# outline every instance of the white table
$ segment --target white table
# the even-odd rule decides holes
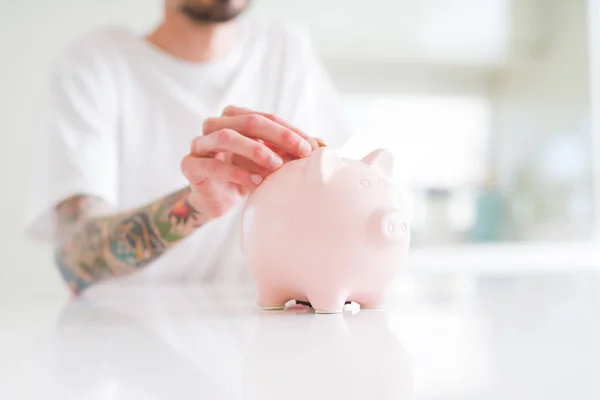
[[[589,273],[509,277],[404,277],[395,289],[388,309],[359,311],[352,307],[337,315],[316,315],[306,307],[293,307],[284,311],[262,311],[255,307],[252,288],[237,286],[178,286],[135,288],[103,288],[71,303],[43,297],[0,302],[0,399],[100,399],[104,400],[201,399],[375,399],[504,399],[509,400],[600,399],[600,277]]]

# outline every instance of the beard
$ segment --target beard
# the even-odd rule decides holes
[[[219,23],[227,22],[236,18],[247,8],[248,2],[243,2],[243,5],[237,5],[241,2],[233,0],[214,0],[209,2],[189,2],[182,4],[178,7],[179,12],[186,16],[190,20],[198,24]]]

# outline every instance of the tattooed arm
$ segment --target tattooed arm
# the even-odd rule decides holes
[[[225,109],[221,117],[205,119],[203,126],[203,134],[193,139],[190,153],[184,157],[181,163],[182,172],[190,186],[138,209],[118,214],[106,214],[106,204],[93,197],[75,196],[58,205],[55,212],[61,240],[56,245],[56,261],[65,280],[76,293],[96,282],[130,273],[149,264],[204,223],[229,211],[247,194],[256,188],[268,174],[282,166],[284,162],[307,156],[319,146],[316,140],[273,115],[255,112],[248,109],[231,106]]]
[[[78,293],[94,283],[111,278],[125,275],[145,266],[159,257],[176,243],[191,233],[205,222],[205,218],[188,202],[189,190],[186,188],[140,208],[122,213],[110,213],[107,204],[97,198],[86,196],[74,196],[59,204],[54,211],[58,230],[58,240],[55,253],[56,263],[64,279],[74,293]]]

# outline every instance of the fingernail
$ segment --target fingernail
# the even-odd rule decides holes
[[[313,138],[309,138],[306,140],[308,140],[311,146],[311,149],[314,150],[318,148],[319,146],[319,145],[318,141]]]
[[[253,173],[250,175],[250,179],[255,185],[259,185],[262,182],[263,178],[259,174]]]
[[[324,141],[323,140],[319,138],[315,138],[317,143],[317,146],[320,147],[326,147],[326,145]]]
[[[272,155],[271,157],[270,164],[273,169],[277,169],[278,168],[283,164],[283,160],[278,156],[276,155]]]
[[[303,139],[299,146],[299,151],[300,155],[304,156],[308,156],[311,153],[312,149],[312,148],[309,142]]]

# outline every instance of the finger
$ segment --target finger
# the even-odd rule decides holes
[[[213,158],[201,158],[189,155],[182,160],[181,167],[182,172],[191,185],[201,185],[208,179],[223,182],[229,182],[241,185],[252,187],[258,186],[262,181],[264,177],[259,174],[245,170],[238,166],[223,162]]]
[[[192,141],[191,150],[191,154],[200,157],[211,157],[217,153],[226,152],[239,155],[246,158],[258,165],[273,170],[278,168],[284,163],[279,155],[264,144],[249,138],[231,129],[222,129],[204,136],[197,137]]]
[[[240,156],[234,155],[231,160],[231,163],[243,169],[248,171],[257,173],[264,177],[272,172],[272,170],[263,167],[251,161],[246,158]],[[286,162],[285,156],[283,161]]]
[[[313,150],[319,147],[319,141],[304,132],[298,128],[293,126],[274,114],[267,113],[255,111],[247,108],[230,105],[223,110],[222,116],[230,117],[235,116],[252,114],[256,114],[264,117],[286,128],[291,130],[299,135],[305,139],[309,142]]]
[[[264,144],[271,149],[279,155],[282,159],[284,163],[298,159],[295,155],[282,151],[268,143]]]
[[[287,154],[283,154],[282,157],[284,164],[289,162],[291,161],[293,161],[297,158],[295,158],[291,155]]]
[[[241,196],[245,196],[249,195],[252,191],[252,189],[248,187],[244,186],[240,186],[239,189],[239,193]]]
[[[284,151],[303,157],[308,156],[312,151],[312,147],[308,141],[293,131],[258,114],[249,114],[229,117],[209,118],[204,121],[204,132],[211,132],[224,129],[231,129],[240,133],[245,136],[264,140],[273,144]]]
[[[298,159],[298,157],[294,155],[287,152],[281,150],[267,143],[265,145],[275,152],[276,153],[281,157],[284,163]]]

